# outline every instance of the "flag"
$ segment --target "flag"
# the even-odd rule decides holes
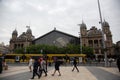
[[[30,26],[26,26],[26,28],[30,28]]]

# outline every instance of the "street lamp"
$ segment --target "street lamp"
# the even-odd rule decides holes
[[[82,36],[80,32],[79,32],[80,44],[80,54],[82,54],[82,41]],[[82,55],[81,56],[80,58],[79,56],[79,59],[82,63],[81,59],[82,61]],[[81,28],[81,24],[77,24],[80,26]],[[80,29],[80,31],[81,31],[81,30]]]
[[[26,32],[24,37],[25,39],[25,44],[24,42],[25,45],[24,46],[25,48],[23,56],[23,62],[24,62],[26,51],[27,53],[27,49],[26,49],[28,45],[27,39],[27,35]],[[31,28],[28,26],[26,26],[26,28]]]
[[[27,36],[25,36],[25,44],[24,48],[25,47],[23,56],[22,57],[24,63],[24,61],[26,52],[28,51],[26,49],[27,45]]]
[[[27,36],[25,36],[25,53],[26,53],[27,41]]]
[[[82,37],[80,32],[80,49],[82,55]]]
[[[79,32],[80,44],[80,54],[82,54],[82,36],[80,32]],[[80,26],[81,26],[81,24],[77,24]]]
[[[103,21],[102,23],[102,17],[101,13],[100,4],[99,0],[98,1],[98,5],[100,18],[100,23],[103,30],[103,23],[102,25]],[[102,39],[103,49],[107,48],[105,46],[105,44],[106,38],[104,32],[102,31],[101,30],[102,34]],[[107,54],[105,50],[104,50],[105,62],[105,67],[107,67],[107,62],[108,64],[107,59]]]
[[[26,31],[24,38],[25,36],[25,54],[27,52],[26,47],[28,46],[27,37],[28,39],[27,34],[27,33]],[[26,26],[27,29],[30,29],[30,26]]]

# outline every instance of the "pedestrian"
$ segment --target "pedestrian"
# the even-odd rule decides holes
[[[4,70],[8,70],[8,66],[5,60],[3,60],[3,64]]]
[[[29,65],[30,72],[32,72],[33,61],[32,57],[30,57],[28,67]]]
[[[33,78],[37,75],[39,80],[40,76],[41,75],[37,73],[39,64],[38,59],[36,59],[34,60],[33,69],[33,75],[31,79],[35,79]]]
[[[40,76],[42,76],[42,73],[44,70],[45,76],[47,76],[47,73],[46,66],[47,68],[46,63],[44,57],[42,60],[41,58],[40,66],[40,70],[39,68],[40,72]]]
[[[117,59],[117,66],[120,73],[120,55]]]
[[[59,74],[58,76],[61,76],[60,70],[59,66],[60,68],[61,61],[57,59],[56,58],[55,65],[55,69],[53,74],[51,75],[54,76],[56,72],[57,70]]]
[[[42,71],[41,64],[42,58],[40,57],[38,61],[39,63],[39,72],[41,78],[42,75]]]
[[[77,62],[75,57],[73,60],[73,67],[72,71],[74,71],[75,67],[78,73],[79,71],[77,67]]]
[[[0,58],[0,74],[1,74],[3,69],[2,58]]]

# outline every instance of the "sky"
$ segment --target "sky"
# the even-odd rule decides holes
[[[99,29],[101,29],[101,25],[99,23],[100,19],[99,18],[99,12],[98,7],[97,0],[0,0],[0,43],[4,41],[5,45],[9,45],[9,42],[12,36],[12,32],[16,29],[18,32],[18,36],[27,30],[26,26],[30,26],[30,27],[35,38],[37,38],[51,31],[55,28],[60,31],[79,37],[80,27],[77,25],[82,23],[83,20],[86,25],[87,25],[87,29],[89,29],[93,26],[95,26]],[[112,32],[113,38],[113,42],[115,43],[120,40],[120,0],[100,0],[100,2],[102,14],[103,19],[104,19],[109,23],[111,32]]]

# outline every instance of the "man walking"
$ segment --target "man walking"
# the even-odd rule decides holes
[[[77,62],[75,57],[73,61],[73,66],[74,66],[72,70],[73,72],[76,67],[77,72],[79,72],[78,68],[77,67]]]
[[[35,75],[39,76],[38,77],[39,80],[40,76],[37,72],[39,64],[38,59],[35,59],[33,66],[33,75],[31,79],[34,79]]]
[[[120,72],[120,55],[117,60],[117,64],[119,72]]]
[[[2,62],[2,58],[0,58],[0,73],[1,75],[3,68],[2,70],[3,67]]]
[[[59,76],[61,76],[60,69],[59,69],[61,62],[62,61],[60,61],[57,59],[56,58],[55,65],[55,69],[53,74],[51,75],[54,76],[57,70],[59,74]]]

